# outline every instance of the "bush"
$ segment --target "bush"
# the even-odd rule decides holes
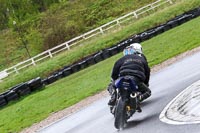
[[[66,34],[67,36],[67,32],[63,26],[60,26],[60,28],[57,28],[55,29],[44,38],[44,44],[43,49],[46,50],[56,46],[64,42],[65,40],[66,35],[65,37]],[[62,27],[64,28],[61,28]]]

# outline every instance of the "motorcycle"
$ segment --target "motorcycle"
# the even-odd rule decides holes
[[[134,79],[134,77],[126,76],[127,77],[122,77],[117,80],[116,79],[115,86],[118,88],[116,89],[117,95],[116,102],[114,106],[110,107],[110,110],[112,114],[113,114],[115,118],[114,123],[115,128],[119,129],[123,129],[127,123],[127,121],[136,111],[140,105],[139,100],[138,98],[141,93],[138,90],[138,86]]]

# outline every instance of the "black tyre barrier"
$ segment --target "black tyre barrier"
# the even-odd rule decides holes
[[[95,64],[96,63],[93,56],[88,57],[86,60],[85,60],[89,66]]]
[[[184,18],[185,14],[183,14],[178,16],[177,16],[173,19],[167,22],[168,26],[169,24],[171,28],[173,28],[183,23],[184,22],[185,22]]]
[[[138,35],[136,35],[132,37],[134,42],[137,43],[143,42],[142,41],[140,35],[136,34]]]
[[[127,46],[128,46],[132,43],[134,43],[133,39],[132,38],[128,38],[128,39],[124,41],[126,45]]]
[[[199,16],[200,16],[200,8],[196,8],[176,17],[173,19],[169,21],[154,28],[145,31],[145,32],[132,36],[129,38],[122,41],[115,46],[105,49],[102,51],[96,54],[91,55],[84,60],[71,66],[66,66],[63,70],[56,73],[55,73],[47,78],[43,79],[42,81],[40,77],[33,79],[25,83],[20,84],[1,94],[0,95],[0,107],[4,106],[5,105],[10,101],[14,100],[19,99],[20,96],[25,95],[30,93],[30,92],[43,87],[43,85],[49,84],[55,82],[56,80],[69,75],[80,70],[96,63],[100,61],[118,53],[124,49],[122,48],[124,48],[132,43],[139,43],[164,32],[170,29],[186,22],[190,20]]]
[[[63,76],[63,71],[58,71],[58,72],[54,74],[54,76],[57,80],[62,78]]]
[[[73,73],[78,72],[80,70],[80,66],[77,62],[77,64],[73,64],[71,67]]]
[[[200,16],[200,8],[196,8],[194,9],[189,11],[184,14],[191,14],[192,16],[192,18],[196,18],[196,17]]]
[[[0,95],[0,108],[8,104],[7,103],[7,102],[4,96],[2,95]]]
[[[71,74],[72,74],[72,71],[71,67],[66,67],[68,68],[63,69],[63,77],[65,77]]]
[[[110,55],[108,50],[106,49],[102,51],[102,57],[105,59],[109,58],[111,55]]]
[[[48,85],[49,83],[48,82],[48,78],[43,78],[45,79],[41,79],[43,80],[41,81],[43,85]]]
[[[200,16],[200,8],[196,8],[188,12],[188,14],[192,14],[193,16],[193,18],[195,18],[199,16]]]
[[[149,38],[149,34],[146,32],[144,32],[140,34],[140,37],[142,42],[148,40]]]
[[[52,75],[48,77],[47,78],[47,84],[50,84],[56,81],[58,79],[54,76],[56,75]]]
[[[83,61],[79,63],[78,63],[80,67],[80,69],[84,69],[84,68],[88,67],[88,64],[85,60]]]
[[[36,78],[31,80],[27,82],[27,85],[30,87],[31,91],[34,91],[43,87],[43,85],[42,81],[40,77],[38,77]]]
[[[171,26],[170,27],[170,29],[175,27],[179,25],[178,20],[173,20],[168,22],[167,21],[167,25]]]
[[[186,20],[189,21],[194,18],[194,15],[192,14],[186,14],[187,16],[186,15]]]
[[[7,102],[14,101],[14,100],[18,100],[19,98],[19,96],[16,92],[8,90],[10,91],[6,92],[6,94],[4,95]]]
[[[157,35],[156,31],[154,29],[150,29],[152,30],[149,30],[140,34],[141,41],[144,41],[149,39]]]
[[[22,83],[16,86],[9,90],[16,92],[19,96],[23,96],[31,93],[31,91],[27,84],[28,83]]]
[[[152,30],[148,30],[147,32],[149,36],[149,38],[151,38],[157,35],[157,33],[155,29],[150,29]]]
[[[178,17],[178,21],[179,25],[184,23],[192,19],[193,17],[193,15],[191,14],[186,14],[184,15],[179,18]]]
[[[5,95],[11,91],[9,90],[6,91],[0,94],[2,96],[5,98]]]
[[[100,61],[104,60],[103,56],[102,55],[103,52],[101,51],[99,52],[93,56],[96,63],[100,62]]]
[[[115,47],[112,47],[108,49],[109,53],[111,56],[116,54],[120,51],[119,50],[117,46],[113,46]]]
[[[117,45],[119,51],[123,51],[124,49],[129,43],[121,43]]]
[[[136,42],[131,38],[127,40],[127,42],[126,46],[130,45],[131,44]]]
[[[157,35],[162,33],[166,30],[164,30],[164,25],[161,25],[157,27],[156,26],[155,31]]]
[[[168,25],[167,23],[163,25],[164,27],[163,26],[164,31],[167,31],[171,29],[170,25]]]
[[[132,38],[130,38],[121,42],[117,45],[116,45],[118,49],[118,53],[119,52],[123,51],[125,47],[129,46],[131,43],[135,43],[136,41]]]

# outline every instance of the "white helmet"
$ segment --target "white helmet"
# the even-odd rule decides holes
[[[143,54],[142,47],[139,43],[134,43],[130,45],[130,46],[134,48],[137,53],[142,54]]]

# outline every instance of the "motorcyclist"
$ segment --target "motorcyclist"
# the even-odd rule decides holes
[[[138,43],[134,43],[129,46],[125,48],[123,52],[124,56],[115,62],[112,72],[111,77],[111,82],[108,87],[108,90],[111,96],[111,98],[108,103],[108,105],[113,106],[115,105],[116,99],[116,95],[117,95],[116,91],[115,82],[119,77],[126,76],[133,76],[136,83],[137,83],[139,90],[141,93],[140,97],[139,95],[139,100],[140,102],[146,99],[151,96],[151,90],[147,87],[149,86],[150,70],[147,60],[143,53],[142,48],[142,46]],[[142,110],[138,109],[141,110],[137,112],[139,112]]]

